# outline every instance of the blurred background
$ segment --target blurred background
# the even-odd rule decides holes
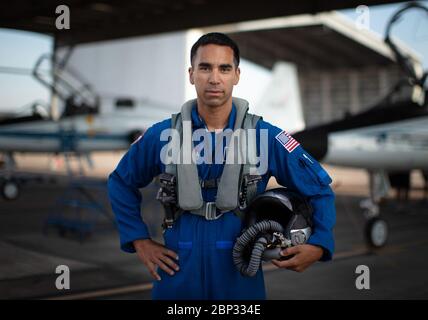
[[[301,275],[277,269],[270,264],[264,265],[268,299],[428,299],[428,242],[425,236],[428,229],[428,116],[425,81],[428,64],[428,1],[409,2],[395,1],[329,1],[281,2],[265,0],[263,6],[239,1],[184,0],[180,1],[46,1],[42,3],[20,0],[0,5],[0,299],[150,299],[151,278],[136,255],[121,252],[113,215],[108,201],[106,185],[107,178],[131,144],[153,124],[177,112],[184,101],[197,96],[188,79],[191,46],[202,34],[215,31],[227,33],[241,49],[241,78],[233,94],[250,101],[250,111],[293,134],[303,147],[323,164],[331,176],[337,197],[336,255],[332,262],[318,263]],[[161,242],[163,210],[155,198],[159,186],[156,180],[143,190],[142,214],[153,238]],[[358,265],[367,265],[370,270],[370,290],[358,290],[355,285]],[[59,265],[67,265],[70,271],[70,289],[59,291],[55,285]]]

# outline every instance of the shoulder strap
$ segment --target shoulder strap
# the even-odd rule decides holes
[[[182,107],[179,120],[175,124],[175,129],[179,131],[181,139],[180,158],[180,163],[176,165],[177,174],[178,204],[181,209],[190,211],[199,209],[204,205],[201,189],[199,182],[199,177],[196,164],[193,162],[192,155],[193,151],[192,138],[191,113],[192,109],[196,102],[195,98],[185,103]]]
[[[226,211],[233,210],[239,206],[239,200],[240,178],[242,174],[242,164],[236,162],[236,152],[240,153],[241,157],[245,159],[245,146],[241,143],[245,141],[245,133],[243,130],[244,124],[248,109],[248,102],[242,99],[237,98],[233,98],[233,102],[236,108],[236,117],[234,127],[234,132],[228,143],[226,154],[226,163],[224,164],[223,171],[217,191],[216,206],[219,210]],[[237,147],[232,139],[238,138],[239,144]]]

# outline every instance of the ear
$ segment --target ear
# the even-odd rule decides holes
[[[189,80],[192,85],[194,85],[193,74],[193,68],[191,67],[188,68],[189,76]]]
[[[235,78],[234,85],[237,85],[239,83],[240,77],[240,69],[241,68],[237,67],[235,73]]]

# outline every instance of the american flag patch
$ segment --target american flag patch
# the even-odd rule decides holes
[[[280,132],[275,138],[283,145],[286,150],[290,153],[296,148],[300,145],[299,142],[294,139],[290,134],[285,131]]]

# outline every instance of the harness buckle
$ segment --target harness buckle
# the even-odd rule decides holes
[[[243,177],[243,180],[244,186],[248,186],[249,185],[254,184],[261,180],[263,178],[259,175],[252,175],[248,174]]]
[[[215,203],[216,202],[206,202],[205,209],[205,219],[210,220],[215,220],[217,219],[223,215],[223,213],[221,213],[217,215],[217,209]]]
[[[176,183],[176,178],[174,175],[165,173],[163,173],[159,175],[159,180],[160,184],[164,187],[168,187],[170,188],[175,187]]]
[[[248,191],[249,193],[249,186],[251,190],[257,188],[256,184],[263,178],[259,175],[253,175],[247,174],[243,176],[243,179],[240,192],[239,193],[239,210],[244,211],[247,206],[248,202],[251,201],[254,194],[251,194],[249,199]]]
[[[156,199],[160,201],[164,208],[165,214],[164,220],[162,226],[164,230],[167,228],[172,228],[174,221],[176,217],[175,216],[178,210],[176,205],[177,203],[177,196],[175,188],[176,188],[176,177],[171,174],[164,173],[159,176],[159,181],[161,186],[157,194]]]
[[[171,229],[172,228],[174,223],[174,219],[167,218],[165,217],[162,224],[162,228],[163,230],[167,229]]]
[[[201,189],[202,188],[216,188],[218,187],[219,179],[210,179],[208,180],[200,180]]]

